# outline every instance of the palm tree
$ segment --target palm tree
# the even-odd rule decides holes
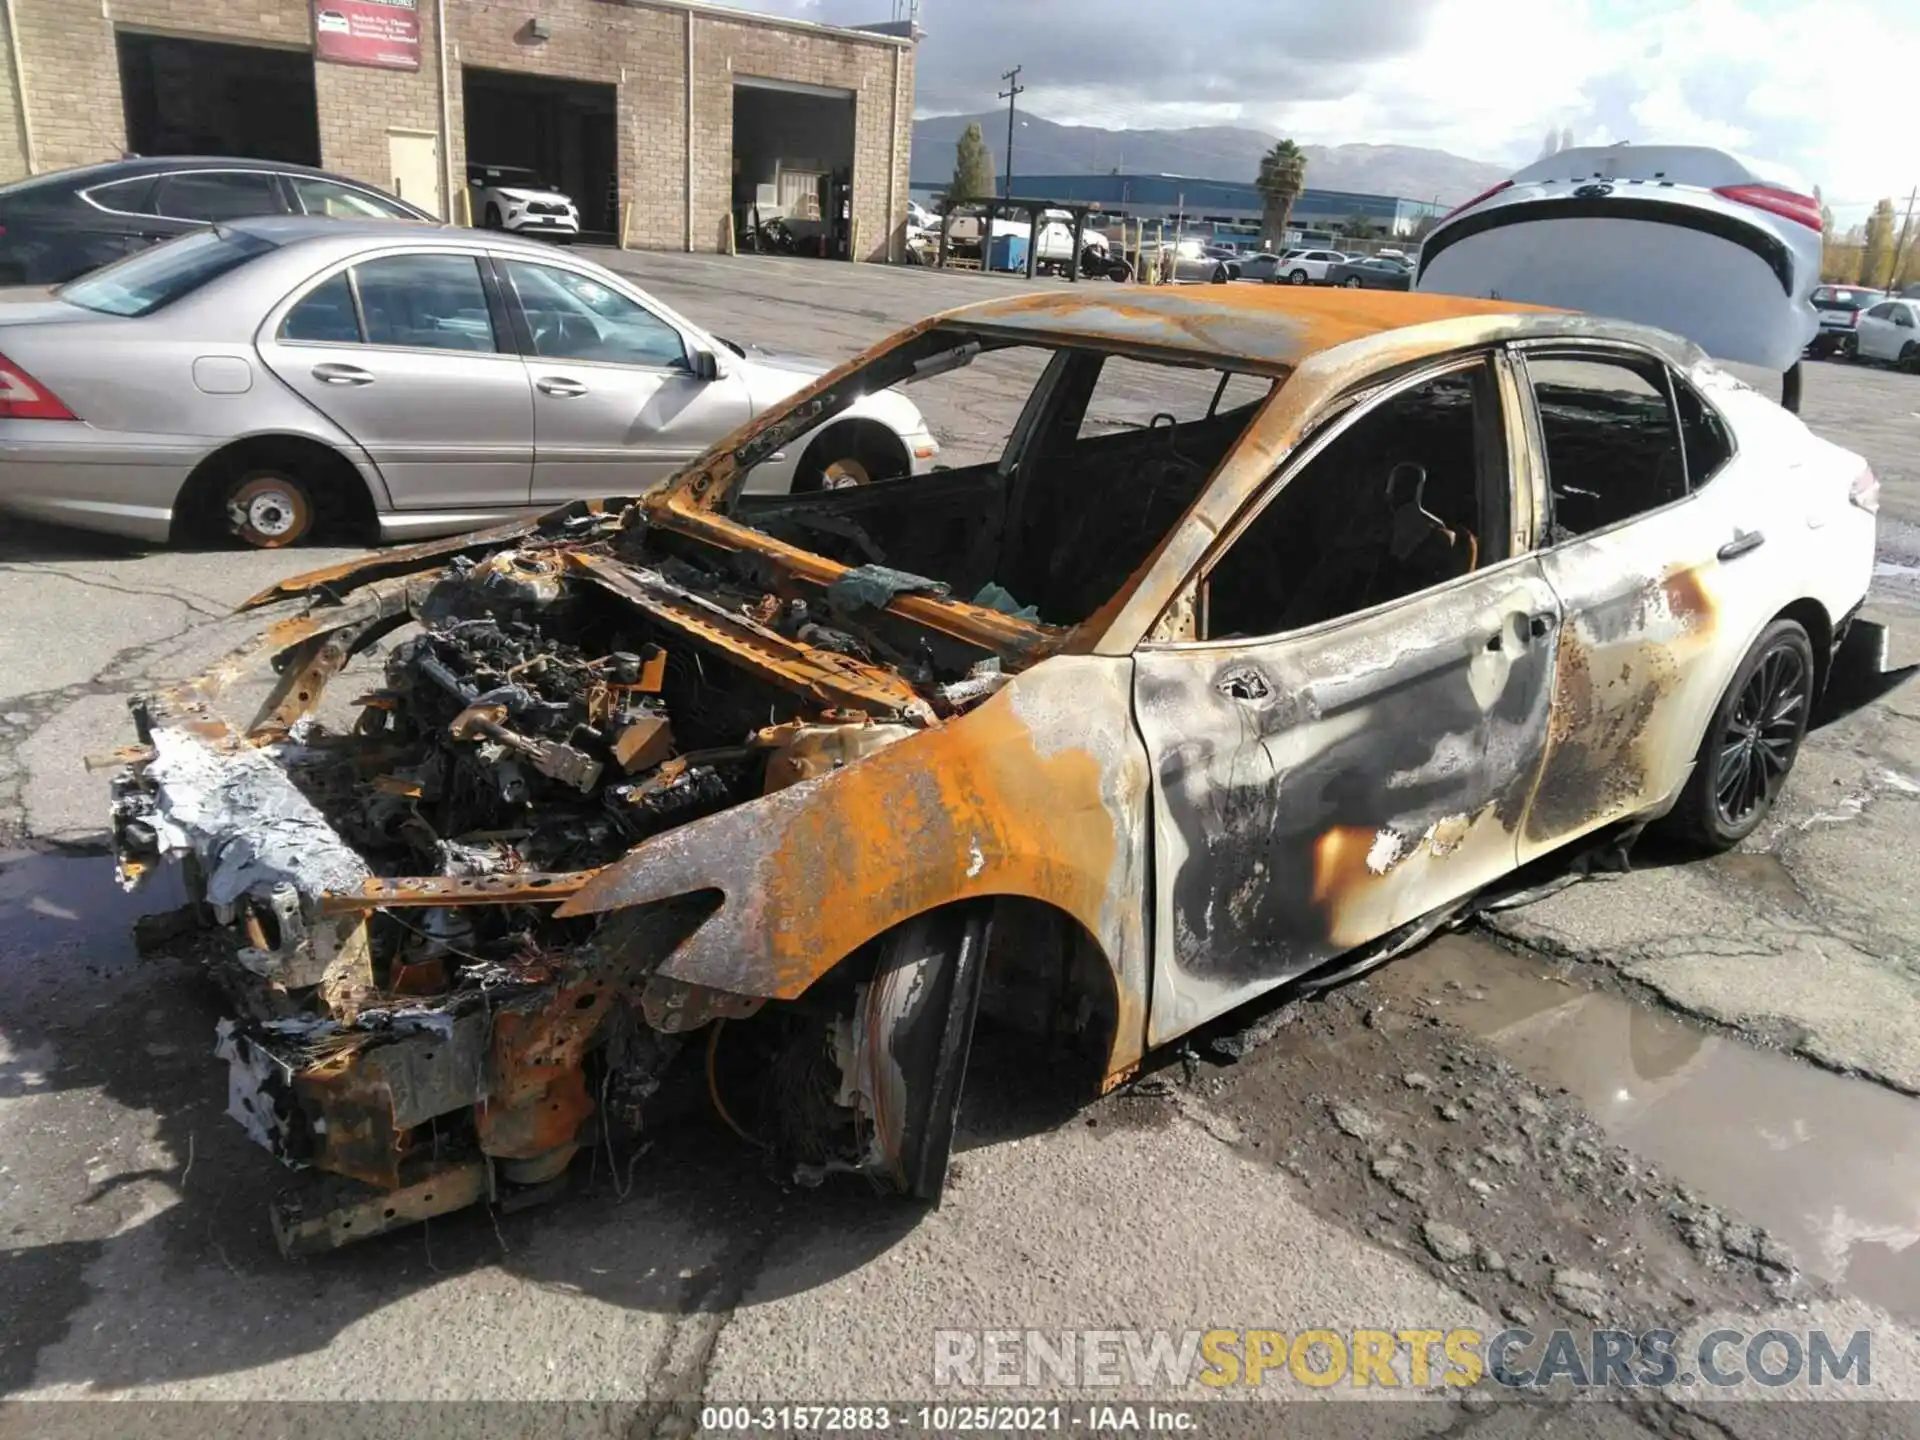
[[[1256,184],[1263,197],[1263,245],[1269,250],[1277,251],[1282,248],[1292,208],[1303,190],[1307,157],[1298,145],[1290,139],[1281,139],[1262,158]]]

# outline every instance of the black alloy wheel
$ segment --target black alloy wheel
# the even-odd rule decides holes
[[[1662,827],[1691,847],[1710,854],[1728,851],[1758,828],[1778,798],[1792,768],[1810,720],[1816,692],[1815,654],[1807,630],[1797,621],[1780,618],[1764,629],[1734,674],[1703,734],[1687,782]]]
[[[1780,642],[1765,651],[1749,674],[1724,722],[1714,768],[1715,801],[1720,821],[1727,829],[1748,828],[1776,799],[1796,756],[1811,706],[1813,680],[1809,658],[1802,647]]]

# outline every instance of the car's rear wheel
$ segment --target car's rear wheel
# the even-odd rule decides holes
[[[306,486],[290,472],[274,469],[252,469],[242,474],[229,492],[222,508],[228,530],[249,546],[265,549],[283,548],[296,544],[312,530],[315,514],[314,499]]]
[[[1356,276],[1349,276],[1342,283],[1344,288],[1360,288],[1362,284],[1360,277]]]
[[[1226,266],[1221,265],[1215,267],[1211,277],[1211,283],[1218,284],[1226,284],[1231,277]]]
[[[1790,773],[1805,733],[1815,696],[1814,652],[1806,630],[1795,620],[1777,620],[1762,633],[1735,674],[1702,739],[1692,774],[1669,820],[1672,830],[1706,851],[1726,851],[1752,833],[1770,811]]]

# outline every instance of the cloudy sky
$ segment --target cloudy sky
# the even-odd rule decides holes
[[[921,114],[971,112],[994,106],[1001,72],[1022,64],[1023,104],[1052,120],[1123,128],[1239,124],[1318,144],[1361,142],[1427,145],[1479,159],[1520,164],[1535,158],[1548,127],[1570,128],[1580,143],[1688,141],[1732,149],[1784,166],[1822,189],[1842,225],[1861,218],[1874,201],[1920,183],[1920,153],[1903,84],[1870,74],[1873,58],[1920,55],[1920,0],[1349,0],[1216,0],[1178,5],[1148,0],[922,0],[918,107]],[[726,0],[747,8],[840,24],[888,19],[895,0]]]

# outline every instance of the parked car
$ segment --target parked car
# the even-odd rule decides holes
[[[1323,282],[1333,287],[1406,290],[1411,288],[1411,269],[1401,262],[1381,257],[1352,258],[1327,266]]]
[[[1306,249],[1290,253],[1279,268],[1280,274],[1275,278],[1296,286],[1325,283],[1329,267],[1346,262],[1349,257],[1341,252],[1329,249]]]
[[[385,538],[449,533],[571,497],[661,482],[711,443],[828,368],[720,341],[607,269],[513,236],[381,222],[351,225],[291,216],[223,225],[154,248],[58,289],[51,298],[0,304],[0,509],[157,543],[223,527],[255,547],[289,546],[311,533],[317,520],[374,521]],[[828,430],[788,447],[759,483],[780,488],[842,485],[925,470],[938,450],[916,408],[900,394],[876,392]]]
[[[1704,850],[1727,850],[1762,823],[1789,778],[1828,660],[1865,598],[1875,559],[1873,473],[1675,337],[1623,322],[1433,295],[1347,295],[1226,288],[1030,294],[989,300],[908,329],[724,439],[665,488],[287,579],[247,603],[306,599],[256,650],[285,660],[261,718],[222,720],[215,676],[141,699],[137,755],[113,782],[112,834],[128,880],[185,856],[201,945],[235,1015],[219,1028],[234,1117],[258,1143],[317,1182],[276,1215],[283,1246],[317,1250],[549,1182],[587,1145],[635,1155],[677,1087],[765,1149],[770,1167],[817,1183],[839,1171],[929,1202],[940,1199],[977,1012],[1082,1058],[1088,1094],[1122,1083],[1148,1055],[1284,983],[1350,977],[1469,913],[1522,866],[1661,821]],[[867,396],[1018,348],[1033,392],[1012,431],[968,436],[982,460],[923,480],[796,496],[754,493],[758,468]],[[311,717],[355,653],[412,621],[409,637],[337,682],[369,697],[350,732]],[[1109,374],[1161,412],[1151,428],[1089,425]]]
[[[1854,351],[1857,324],[1862,312],[1883,298],[1882,292],[1868,287],[1848,285],[1821,285],[1812,292],[1811,301],[1818,314],[1820,328],[1808,345],[1806,353],[1815,358],[1838,354],[1850,355]]]
[[[1164,275],[1171,267],[1171,277],[1174,281],[1225,284],[1236,276],[1238,269],[1237,262],[1210,255],[1204,242],[1194,237],[1168,242],[1158,253],[1148,247],[1147,258],[1157,264]]]
[[[1716,357],[1791,373],[1790,392],[1797,401],[1797,361],[1820,327],[1810,295],[1821,280],[1822,226],[1818,201],[1734,155],[1700,146],[1618,145],[1567,149],[1537,161],[1451,213],[1425,238],[1416,285],[1419,290],[1541,303],[1660,326],[1688,338]]]
[[[477,164],[469,167],[470,204],[474,221],[486,229],[541,234],[563,239],[578,237],[581,226],[578,208],[572,198],[544,181],[531,168]]]
[[[1282,255],[1274,252],[1251,252],[1240,255],[1237,260],[1237,279],[1265,283],[1272,282],[1276,277],[1276,273],[1282,262]]]
[[[126,160],[48,173],[0,187],[0,285],[54,285],[213,222],[276,214],[301,214],[438,223],[435,217],[405,201],[354,180],[307,167],[278,162],[216,157],[166,157]]]
[[[1893,363],[1907,370],[1920,370],[1920,300],[1881,300],[1860,314],[1856,330],[1855,353],[1862,360]]]

